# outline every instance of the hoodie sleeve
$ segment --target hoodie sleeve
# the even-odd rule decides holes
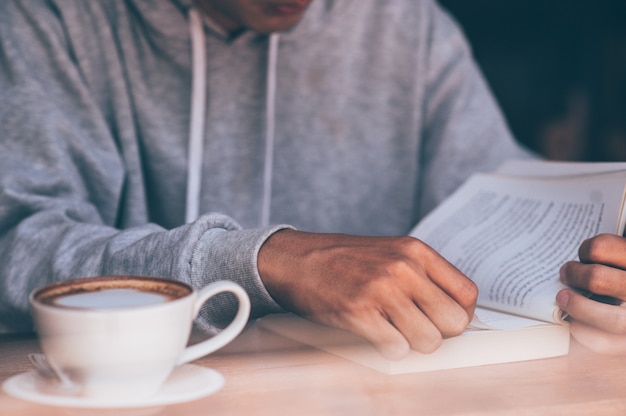
[[[193,223],[169,229],[144,221],[134,220],[132,224],[119,224],[128,177],[123,155],[116,141],[116,132],[82,76],[65,34],[59,10],[36,1],[22,2],[3,1],[0,6],[0,265],[0,332],[32,330],[27,296],[35,288],[55,281],[87,276],[117,274],[162,276],[186,281],[198,289],[211,281],[227,279],[241,284],[251,297],[253,317],[280,309],[264,288],[256,267],[256,258],[259,248],[270,235],[285,226],[277,226],[245,231],[232,219],[220,214],[206,214]],[[207,328],[225,325],[234,313],[236,302],[232,296],[220,295],[203,307],[200,323]],[[141,211],[127,216],[134,218],[147,218],[148,207],[134,209]]]
[[[472,56],[470,48],[462,32],[454,20],[433,1],[426,1],[427,20],[425,58],[426,62],[423,136],[424,140],[422,194],[422,213],[428,212],[453,191],[474,172],[494,170],[506,158],[523,158],[536,157],[515,141],[500,110]]]

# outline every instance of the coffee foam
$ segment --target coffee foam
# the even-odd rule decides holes
[[[117,289],[106,289],[93,292],[88,292],[76,293],[58,297],[53,299],[52,303],[55,305],[75,308],[98,309],[123,308],[130,307],[144,306],[162,303],[172,300],[170,296],[154,292],[146,292],[134,289],[121,288]]]
[[[177,299],[192,293],[192,289],[185,284],[177,281],[151,277],[131,276],[107,276],[103,277],[83,278],[68,282],[59,282],[49,286],[35,293],[35,300],[48,305],[62,307],[98,309],[115,308],[150,305]]]

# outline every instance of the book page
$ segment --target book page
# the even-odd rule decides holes
[[[606,173],[626,170],[626,162],[573,162],[555,161],[514,159],[505,162],[494,172],[496,173],[519,177],[551,177],[573,175],[580,175]]]
[[[600,233],[616,233],[621,215],[626,172],[549,179],[521,179],[497,175],[474,175],[462,187],[419,223],[410,234],[426,242],[475,282],[479,288],[478,304],[485,307],[545,321],[558,322],[558,310],[554,296],[563,286],[559,281],[559,268],[567,261],[577,259],[578,247],[584,240]]]
[[[494,310],[477,307],[473,319],[468,326],[467,331],[496,330],[514,330],[531,327],[539,325],[550,325],[550,323],[534,319],[527,318],[507,313],[499,312]]]

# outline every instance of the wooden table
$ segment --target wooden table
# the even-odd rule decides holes
[[[104,410],[72,409],[34,404],[17,399],[0,392],[0,416],[111,415],[132,416],[155,415],[227,415],[231,416],[244,415],[444,415],[579,415],[626,414],[626,357],[603,356],[592,353],[574,342],[569,356],[543,360],[405,375],[386,375],[315,349],[283,338],[252,324],[240,337],[222,350],[194,363],[216,369],[224,375],[226,382],[224,388],[215,394],[196,401],[156,408]],[[0,340],[0,383],[17,373],[32,370],[27,358],[28,353],[40,351],[34,335],[1,335]]]

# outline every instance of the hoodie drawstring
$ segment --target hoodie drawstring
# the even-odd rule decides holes
[[[273,172],[273,157],[275,133],[276,82],[276,79],[279,36],[277,33],[272,33],[269,38],[269,47],[267,67],[266,92],[265,123],[265,148],[263,194],[263,201],[261,213],[261,226],[269,226],[271,209],[272,180]]]
[[[199,14],[192,8],[189,12],[189,26],[191,38],[192,58],[192,79],[190,124],[188,146],[188,166],[186,196],[186,205],[185,222],[189,223],[194,221],[199,215],[202,167],[204,145],[203,141],[204,133],[206,94],[206,57],[204,32]]]
[[[200,206],[201,181],[204,144],[206,93],[206,55],[204,30],[201,19],[197,10],[189,9],[189,26],[192,48],[192,77],[191,108],[188,153],[188,171],[187,178],[185,222],[189,223],[194,221],[199,216]],[[270,221],[275,129],[276,79],[279,36],[276,32],[269,35],[269,47],[267,65],[265,116],[265,143],[263,189],[263,198],[261,207],[260,226],[268,226]]]

